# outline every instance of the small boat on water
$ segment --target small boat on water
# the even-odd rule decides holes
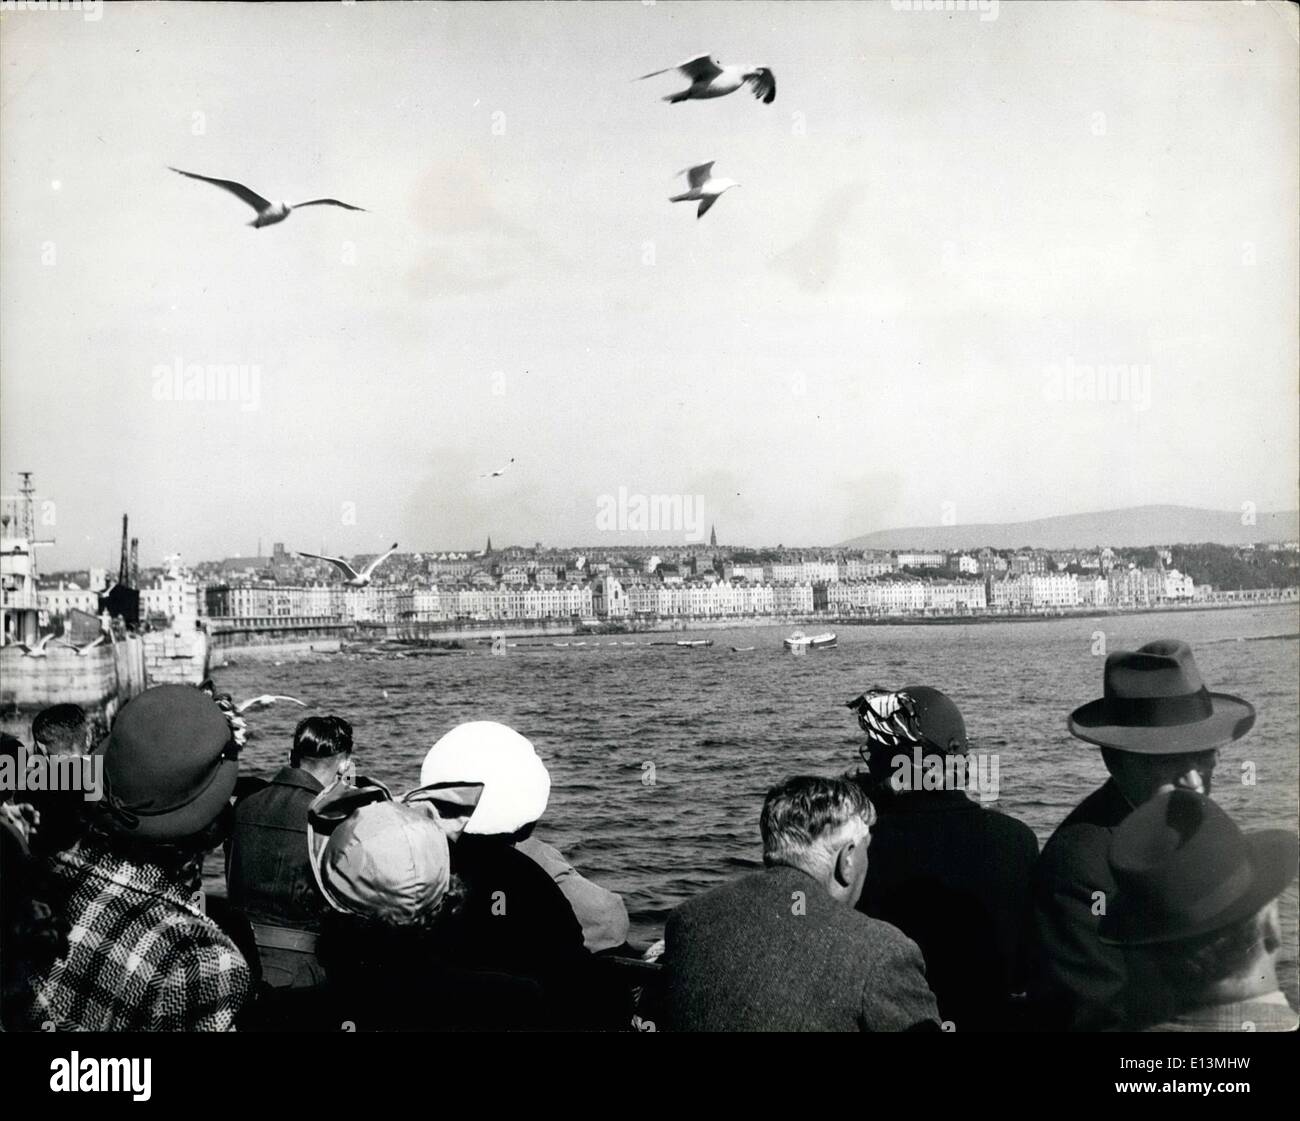
[[[680,647],[711,647],[713,644],[713,640],[677,640],[676,645]]]
[[[792,652],[803,653],[813,650],[835,648],[837,644],[837,635],[832,632],[825,632],[811,636],[806,636],[800,631],[796,631],[790,637],[783,640],[784,647]]]
[[[731,646],[732,652],[750,652],[756,650],[756,646]]]

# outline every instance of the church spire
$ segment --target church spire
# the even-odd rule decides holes
[[[715,527],[711,523],[710,544],[710,548],[716,548],[717,544],[716,531]]]

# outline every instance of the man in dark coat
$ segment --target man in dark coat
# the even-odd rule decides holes
[[[998,798],[998,757],[970,754],[964,721],[956,704],[936,688],[908,686],[896,692],[873,690],[850,702],[868,739],[863,754],[870,771],[864,780],[878,811],[865,886],[858,909],[893,925],[917,943],[924,955],[928,982],[936,996],[942,1019],[956,1031],[1023,1030],[1032,940],[1031,872],[1038,855],[1037,838],[1025,824],[986,805]],[[978,793],[979,803],[967,795],[968,788]]]
[[[330,910],[313,879],[307,852],[307,811],[314,798],[335,781],[341,770],[350,773],[353,743],[352,726],[336,716],[316,716],[303,719],[296,727],[288,766],[281,768],[264,787],[242,798],[236,805],[234,827],[227,856],[227,882],[230,903],[252,923],[266,981],[274,988],[309,989],[321,985],[326,975],[316,959],[315,946],[322,919]]]
[[[1254,707],[1238,697],[1206,690],[1188,645],[1174,640],[1159,640],[1132,652],[1115,652],[1105,660],[1103,697],[1073,711],[1067,725],[1074,736],[1100,746],[1110,778],[1068,816],[1045,845],[1034,875],[1039,974],[1035,994],[1048,1026],[1085,1031],[1115,1030],[1158,1014],[1169,996],[1155,977],[1141,976],[1129,969],[1119,948],[1101,942],[1097,929],[1116,891],[1107,856],[1113,833],[1134,809],[1160,793],[1179,788],[1209,795],[1219,747],[1245,736],[1255,721]]]
[[[916,945],[895,928],[854,910],[866,872],[873,808],[862,790],[849,780],[797,776],[770,790],[760,819],[766,869],[737,878],[678,907],[667,924],[662,999],[666,1029],[684,1031],[898,1031],[938,1028],[938,1010],[925,978],[924,963]]]

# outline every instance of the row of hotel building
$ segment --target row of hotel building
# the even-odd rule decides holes
[[[142,615],[173,619],[191,616],[252,626],[317,622],[429,622],[597,619],[709,618],[827,614],[836,616],[1044,611],[1084,607],[1139,607],[1195,600],[1199,594],[1191,578],[1174,570],[1114,568],[1106,576],[1051,573],[964,579],[907,577],[899,575],[846,579],[830,564],[822,579],[775,580],[737,571],[719,579],[711,572],[700,578],[621,578],[605,573],[580,582],[528,583],[497,581],[481,573],[472,581],[422,587],[375,585],[359,589],[334,584],[288,585],[269,583],[200,585],[185,577],[170,577],[140,590]],[[64,617],[73,609],[95,612],[99,593],[67,586],[40,590],[42,611]]]

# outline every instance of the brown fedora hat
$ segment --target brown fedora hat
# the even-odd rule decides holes
[[[1237,696],[1211,692],[1205,687],[1188,644],[1175,640],[1158,640],[1131,652],[1116,652],[1107,657],[1104,670],[1104,696],[1075,710],[1068,719],[1070,734],[1091,743],[1141,754],[1176,754],[1207,750],[1239,739],[1250,730],[1256,717],[1253,706]]]
[[[1281,893],[1297,872],[1297,836],[1282,829],[1243,834],[1223,809],[1208,797],[1180,788],[1157,795],[1130,814],[1112,836],[1108,858],[1118,891],[1099,926],[1100,939],[1108,944],[1137,946],[1179,941],[1220,930],[1253,915]]]

